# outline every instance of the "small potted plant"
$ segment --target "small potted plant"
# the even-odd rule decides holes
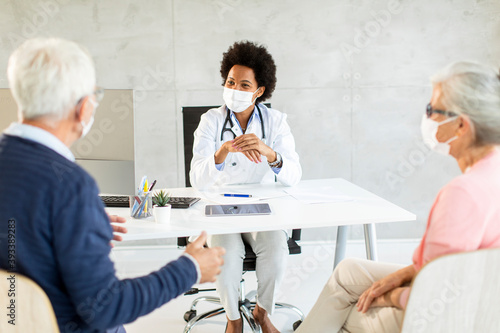
[[[153,214],[157,223],[167,223],[170,221],[171,209],[171,205],[168,203],[170,199],[170,194],[163,190],[158,191],[153,197],[153,203],[154,205]]]

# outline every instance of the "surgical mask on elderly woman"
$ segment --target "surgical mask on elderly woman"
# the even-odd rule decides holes
[[[424,114],[422,119],[421,126],[421,131],[424,143],[428,145],[432,150],[444,155],[449,155],[450,151],[450,143],[458,138],[458,136],[454,136],[445,142],[439,142],[436,136],[438,131],[439,126],[443,125],[452,121],[458,117],[449,118],[441,122],[438,122],[429,118]]]
[[[253,96],[260,88],[253,92],[249,92],[232,89],[224,87],[223,98],[226,105],[230,110],[236,113],[242,112],[252,105],[255,101],[257,97],[253,100]]]

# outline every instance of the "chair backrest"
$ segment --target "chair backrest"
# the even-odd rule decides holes
[[[198,126],[202,114],[213,108],[217,108],[220,106],[196,106],[192,107],[182,107],[183,119],[183,127],[184,149],[185,176],[185,187],[191,187],[189,176],[190,166],[193,155],[194,132]]]
[[[0,332],[17,332],[21,333],[30,332],[58,333],[59,331],[56,319],[50,300],[42,289],[34,282],[30,279],[18,273],[11,273],[4,270],[0,270],[0,307],[2,310],[2,318],[0,321]]]
[[[437,332],[500,332],[500,283],[497,275],[500,270],[500,249],[486,249],[475,251],[442,256],[430,262],[422,268],[413,282],[403,322],[402,333]]]

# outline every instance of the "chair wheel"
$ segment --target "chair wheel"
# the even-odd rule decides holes
[[[302,321],[303,320],[299,320],[293,323],[293,331],[297,330],[297,328],[301,325]]]
[[[184,315],[184,319],[187,323],[188,322],[196,316],[197,314],[196,310],[191,310],[187,311]]]

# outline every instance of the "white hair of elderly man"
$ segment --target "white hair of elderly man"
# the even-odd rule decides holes
[[[96,76],[94,63],[88,51],[83,47],[74,42],[57,38],[34,38],[26,41],[13,52],[9,59],[7,73],[12,94],[18,105],[18,115],[19,121],[36,119],[42,117],[52,122],[57,122],[68,116],[71,111],[80,99],[93,93],[96,82]]]

